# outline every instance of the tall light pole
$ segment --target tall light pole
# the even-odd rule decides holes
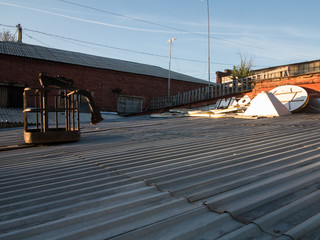
[[[170,82],[171,78],[170,80],[171,66],[171,54],[172,42],[178,39],[174,38],[171,38],[173,39],[170,39],[166,42],[170,42],[170,50],[169,61],[169,65],[168,80],[168,97],[170,97]]]
[[[208,84],[210,88],[210,25],[209,10],[209,0],[207,0],[207,8],[208,24],[208,79],[209,83]]]

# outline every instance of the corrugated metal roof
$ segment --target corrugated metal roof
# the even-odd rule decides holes
[[[168,70],[155,66],[139,63],[103,57],[68,51],[22,43],[14,42],[0,42],[0,54],[11,55],[16,56],[57,62],[77,65],[98,68],[117,71],[138,74],[146,75],[164,78],[168,78]],[[207,84],[207,81],[172,71],[170,72],[171,79],[198,83]]]
[[[269,119],[218,119],[182,118],[155,120],[143,118],[132,118],[110,122],[105,122],[96,126],[87,126],[83,129],[81,142],[71,144],[13,150],[1,152],[0,192],[0,239],[76,239],[80,238],[93,239],[280,239],[320,239],[320,161],[320,144],[318,138],[320,131],[320,115],[295,114],[291,116]]]

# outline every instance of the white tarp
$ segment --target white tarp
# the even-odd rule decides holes
[[[272,93],[266,92],[261,92],[252,100],[250,105],[243,115],[246,116],[281,116],[290,115],[291,113]]]

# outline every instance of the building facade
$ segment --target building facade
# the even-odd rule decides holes
[[[150,98],[167,96],[168,92],[168,70],[155,66],[85,54],[44,47],[15,42],[0,42],[0,107],[22,107],[22,95],[24,87],[40,87],[38,77],[39,73],[45,73],[52,76],[62,76],[74,80],[74,86],[91,92],[99,108],[104,111],[135,112],[147,109]],[[199,88],[207,85],[206,81],[175,72],[171,70],[171,93],[176,94],[179,92],[184,92]]]
[[[296,76],[298,75],[316,73],[320,71],[320,60],[315,60],[313,61],[312,61],[297,63],[266,68],[254,70],[255,74],[251,76],[250,77],[255,80],[260,80],[276,78],[283,77]],[[216,74],[217,83],[225,83],[230,82],[233,80],[231,76],[231,70],[227,69],[226,68],[224,72],[217,71]]]

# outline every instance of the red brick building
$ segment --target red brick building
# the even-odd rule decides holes
[[[39,87],[38,75],[42,72],[54,76],[60,75],[74,80],[74,85],[79,88],[92,92],[96,103],[102,111],[134,111],[147,108],[150,98],[166,96],[168,93],[168,70],[155,66],[120,60],[73,52],[15,42],[0,42],[0,107],[22,107],[22,93],[24,87]],[[207,85],[206,81],[175,72],[171,71],[171,95],[199,88]]]

